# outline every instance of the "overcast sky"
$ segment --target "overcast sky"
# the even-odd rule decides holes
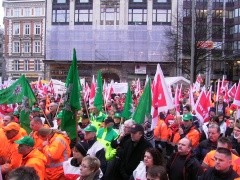
[[[0,0],[0,26],[3,27],[3,17],[4,11],[3,13],[2,1],[4,0]]]

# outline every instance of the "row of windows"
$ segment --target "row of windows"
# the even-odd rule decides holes
[[[31,53],[31,43],[29,42],[23,42],[22,45],[22,52],[25,53]],[[33,52],[36,53],[41,53],[41,42],[39,41],[34,41],[33,44]],[[14,41],[13,44],[13,53],[20,53],[20,42],[18,41]]]
[[[24,23],[23,26],[23,34],[26,35],[30,35],[31,33],[31,24],[29,23]],[[20,35],[20,23],[14,23],[13,26],[13,35]],[[34,30],[33,34],[38,35],[42,34],[41,33],[41,24],[39,23],[35,23],[34,26]]]
[[[223,1],[228,2],[234,2],[234,0],[216,0],[212,0],[212,2],[225,2]],[[210,0],[196,0],[196,2],[207,2]],[[192,0],[183,0],[185,1],[192,2]],[[236,1],[238,0],[235,0]]]
[[[5,16],[10,17],[16,17],[27,16],[25,17],[34,16],[40,16],[44,15],[43,8],[39,7],[32,8],[28,7],[24,7],[26,8],[15,8],[13,9],[7,8],[6,7]]]
[[[14,60],[13,63],[13,70],[18,71],[20,70],[20,61],[18,60]],[[40,71],[40,69],[41,61],[39,60],[34,60],[34,70],[36,71]],[[27,71],[30,69],[30,60],[24,60],[23,67],[24,65],[24,70]]]
[[[65,5],[66,1],[67,0],[57,0],[57,3],[60,4],[64,3]],[[158,3],[167,3],[168,0],[157,0]],[[89,0],[79,0],[80,3],[89,3]],[[134,3],[139,3],[140,1],[140,3],[144,1],[142,0],[133,0]]]
[[[147,9],[129,9],[128,20],[130,22],[147,22]],[[171,22],[171,10],[159,9],[153,9],[153,22]],[[118,21],[119,19],[119,8],[111,8],[103,9],[102,7],[101,12],[101,20],[104,21],[114,21],[114,20]],[[75,22],[92,22],[92,17],[93,11],[91,10],[86,9],[84,10],[75,10]],[[52,22],[69,22],[69,10],[53,10]]]

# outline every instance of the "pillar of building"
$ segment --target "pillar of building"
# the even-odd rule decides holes
[[[72,30],[74,29],[74,24],[75,20],[74,22],[75,10],[75,0],[71,0],[70,3],[70,8],[69,23],[69,29]]]
[[[152,0],[148,0],[147,7],[147,14],[148,12],[147,17],[147,28],[148,30],[152,30],[152,26],[153,14],[153,1]]]

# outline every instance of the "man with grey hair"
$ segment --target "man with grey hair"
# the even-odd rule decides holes
[[[49,108],[49,114],[46,115],[46,117],[48,121],[48,123],[45,119],[45,124],[48,124],[49,121],[51,127],[54,127],[54,125],[53,121],[57,113],[58,104],[56,103],[50,103]]]
[[[217,142],[220,137],[221,137],[220,132],[221,134],[220,127],[216,124],[212,124],[208,126],[208,139],[202,141],[195,150],[196,156],[200,163],[202,163],[203,160],[207,153],[213,150],[216,150],[217,146]]]

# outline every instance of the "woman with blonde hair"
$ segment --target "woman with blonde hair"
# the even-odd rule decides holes
[[[100,172],[100,162],[98,158],[90,156],[87,156],[82,159],[82,162],[80,166],[80,176],[79,180],[100,180],[100,176],[99,178]]]
[[[55,130],[43,127],[38,130],[38,134],[41,139],[44,140],[43,144],[43,148],[42,150],[43,154],[47,157],[46,172],[46,180],[65,180],[65,178],[63,168],[63,162],[68,160],[70,156],[71,152],[70,147],[69,145],[70,141],[69,137],[60,131],[59,130]]]

